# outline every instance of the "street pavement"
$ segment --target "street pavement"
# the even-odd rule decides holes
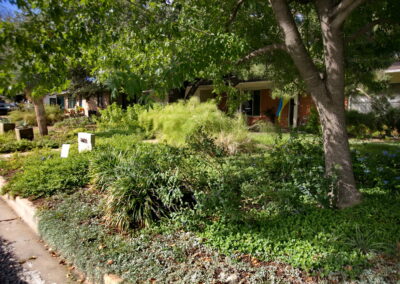
[[[49,252],[45,249],[44,245],[39,238],[7,205],[4,201],[0,199],[0,284],[26,284],[50,284],[54,283],[58,284],[71,283],[76,283],[67,277],[68,271],[66,266],[62,265],[59,258],[51,256]]]

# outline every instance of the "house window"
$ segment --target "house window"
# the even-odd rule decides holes
[[[68,99],[68,108],[75,108],[76,104],[76,98],[72,96],[69,96]]]
[[[82,107],[83,105],[83,98],[81,95],[79,98],[79,107]]]
[[[251,99],[248,101],[242,104],[242,112],[250,116],[259,116],[260,114],[260,91],[258,90],[251,92]]]
[[[57,105],[57,99],[55,98],[50,98],[49,101],[50,105]]]
[[[97,97],[97,106],[101,108],[105,107],[104,106],[103,99],[103,94],[98,94]]]
[[[57,96],[56,99],[56,104],[60,106],[61,109],[64,109],[65,104],[64,97],[65,96]]]

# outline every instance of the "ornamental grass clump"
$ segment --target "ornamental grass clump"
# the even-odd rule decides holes
[[[242,147],[250,142],[246,125],[244,120],[241,116],[233,117],[229,117],[224,113],[218,109],[217,105],[213,102],[200,103],[198,97],[194,97],[187,101],[182,101],[164,106],[156,106],[152,109],[143,112],[139,114],[139,123],[145,130],[149,136],[154,136],[158,139],[164,141],[173,146],[182,146],[187,145],[189,137],[194,135],[200,129],[227,150],[232,153],[236,152]]]
[[[185,183],[185,171],[184,164],[185,154],[179,149],[164,145],[136,144],[129,149],[121,150],[110,148],[99,151],[92,162],[92,174],[96,186],[105,192],[105,217],[108,223],[123,231],[134,228],[147,227],[152,223],[189,204],[192,195],[190,186]]]

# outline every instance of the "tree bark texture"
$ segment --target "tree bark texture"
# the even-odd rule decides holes
[[[43,97],[35,98],[31,96],[31,91],[29,90],[25,90],[25,92],[26,96],[30,99],[34,106],[35,113],[39,131],[39,134],[42,136],[48,135],[48,131],[46,117],[44,104],[43,99]]]
[[[37,121],[38,126],[40,135],[43,136],[48,135],[48,131],[46,118],[45,109],[43,101],[43,98],[38,98],[33,100],[34,107]]]
[[[305,47],[286,0],[270,0],[277,21],[281,29],[287,50],[307,86],[307,90],[311,95],[317,107],[323,132],[326,174],[330,176],[338,174],[338,189],[335,195],[335,202],[337,207],[344,208],[358,204],[361,200],[361,194],[356,188],[351,159],[345,120],[344,93],[344,46],[341,25],[332,24],[333,20],[330,16],[337,6],[334,6],[334,1],[328,0],[319,0],[315,2],[320,20],[322,36],[324,45],[325,73],[321,75]],[[336,24],[338,17],[342,19],[341,14],[335,13]],[[349,13],[348,9],[340,13]],[[354,9],[353,4],[349,9]]]

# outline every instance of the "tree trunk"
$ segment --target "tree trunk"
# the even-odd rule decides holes
[[[346,208],[358,204],[361,200],[361,194],[356,188],[347,133],[345,121],[345,110],[343,101],[335,102],[331,102],[324,104],[320,102],[317,102],[317,107],[322,127],[324,152],[325,154],[325,168],[328,176],[337,175],[338,179],[337,191],[334,196],[334,203],[339,208]]]
[[[326,173],[329,175],[338,174],[338,191],[335,195],[335,203],[338,208],[346,208],[357,204],[361,202],[361,193],[357,190],[354,177],[345,118],[345,109],[344,102],[345,98],[344,91],[345,82],[344,69],[344,41],[341,26],[336,27],[329,22],[329,17],[325,14],[323,10],[331,10],[330,2],[326,2],[328,6],[320,4],[319,11],[321,19],[321,28],[324,45],[324,54],[326,75],[323,81],[325,86],[326,94],[317,103],[317,107],[322,125],[324,146]]]
[[[36,118],[40,135],[43,136],[48,135],[48,131],[46,118],[45,109],[43,101],[43,97],[35,98],[34,99],[31,95],[31,91],[29,90],[25,90],[25,92],[26,96],[30,99],[34,106]]]
[[[33,100],[34,107],[38,126],[40,135],[43,136],[48,135],[48,131],[46,117],[44,105],[43,100],[43,98],[38,98]]]
[[[361,200],[361,194],[356,188],[351,159],[345,120],[344,97],[344,51],[343,36],[341,31],[342,15],[350,10],[346,10],[336,18],[336,24],[333,24],[332,12],[335,8],[333,1],[325,0],[316,1],[324,46],[325,74],[321,74],[312,59],[310,54],[306,49],[286,0],[270,0],[276,18],[283,34],[287,52],[288,52],[297,68],[316,104],[322,126],[323,132],[326,174],[329,176],[338,173],[338,190],[335,194],[335,202],[337,207],[342,208],[349,207],[358,204]],[[355,8],[351,4],[349,9]],[[355,1],[360,4],[362,0]]]

